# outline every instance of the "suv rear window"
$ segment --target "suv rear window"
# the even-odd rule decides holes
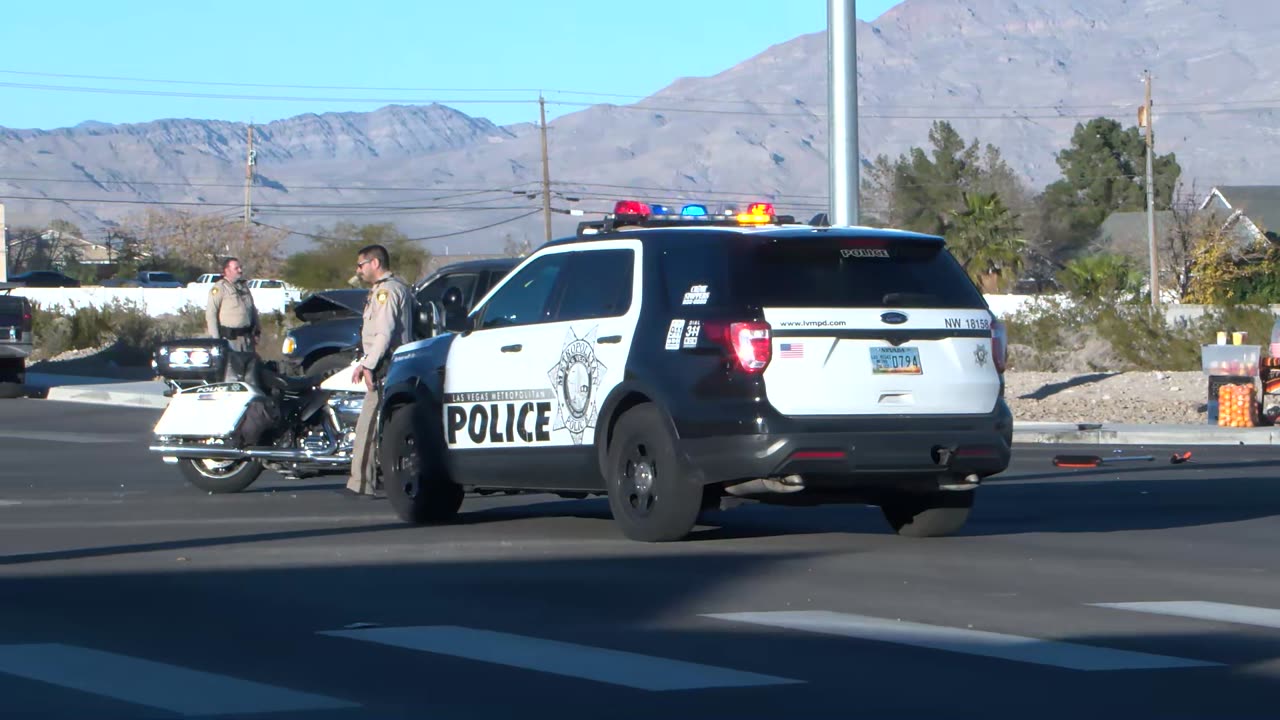
[[[850,238],[819,240],[806,238],[779,240],[757,245],[739,261],[735,281],[739,290],[749,295],[754,304],[769,307],[811,307],[876,308],[888,306],[911,308],[985,308],[984,300],[961,266],[942,244],[934,242],[886,241]]]
[[[724,304],[730,297],[729,274],[726,265],[726,243],[703,242],[679,247],[668,247],[662,251],[660,263],[662,267],[665,297],[669,308],[678,308],[682,306],[716,306]]]

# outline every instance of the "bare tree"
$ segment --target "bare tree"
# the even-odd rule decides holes
[[[69,236],[57,231],[43,230],[37,227],[23,226],[11,230],[6,244],[11,272],[18,273],[35,270],[61,269],[77,263],[80,257],[78,244],[70,241]]]
[[[140,241],[154,264],[189,273],[216,272],[225,257],[234,256],[240,258],[248,274],[254,277],[272,277],[280,272],[283,260],[280,254],[281,243],[288,233],[254,224],[246,231],[238,220],[232,220],[219,216],[180,211],[148,209],[139,217],[134,218],[127,224],[128,232]]]
[[[1161,286],[1175,290],[1180,301],[1188,301],[1197,294],[1195,271],[1197,264],[1204,265],[1203,254],[1215,249],[1232,257],[1245,248],[1235,248],[1231,234],[1224,227],[1225,218],[1210,211],[1201,211],[1196,200],[1200,196],[1193,185],[1189,193],[1183,193],[1180,185],[1174,196],[1188,199],[1173,202],[1170,207],[1170,223],[1168,228],[1157,227]]]
[[[504,236],[504,246],[503,253],[506,257],[517,258],[524,257],[531,253],[533,249],[527,237],[517,242],[509,232]]]

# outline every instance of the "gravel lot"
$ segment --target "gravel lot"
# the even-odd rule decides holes
[[[1006,396],[1016,420],[1036,422],[1173,423],[1206,424],[1207,377],[1200,372],[1125,372],[1121,373],[1073,372],[1039,372],[1010,370],[1006,375]],[[111,362],[111,353],[97,348],[64,353],[33,368],[40,371],[138,380],[151,378],[150,368],[121,366]]]
[[[1173,423],[1206,424],[1207,377],[1200,372],[1134,372],[1112,373],[1024,372],[1009,371],[1006,375],[1006,396],[1016,421],[1140,423]]]

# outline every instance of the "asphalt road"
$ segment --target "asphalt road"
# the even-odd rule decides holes
[[[1048,462],[1062,447],[1018,448],[1014,468],[981,491],[970,525],[956,538],[916,540],[891,536],[877,509],[847,506],[804,509],[745,507],[717,514],[688,542],[655,546],[626,542],[611,524],[604,500],[570,501],[537,496],[468,499],[456,524],[421,529],[399,525],[384,502],[340,497],[338,481],[286,483],[267,473],[249,492],[235,496],[202,495],[144,449],[157,412],[27,400],[0,405],[0,717],[68,720],[191,717],[280,718],[811,718],[1219,718],[1275,717],[1280,699],[1279,454],[1262,448],[1195,448],[1192,464],[1168,465],[1169,449],[1124,448],[1125,455],[1153,451],[1161,462],[1064,472]]]

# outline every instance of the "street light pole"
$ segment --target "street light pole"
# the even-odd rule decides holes
[[[828,220],[832,226],[859,224],[859,168],[856,31],[856,0],[828,0],[828,37],[829,67],[828,82],[829,190],[830,194]]]

